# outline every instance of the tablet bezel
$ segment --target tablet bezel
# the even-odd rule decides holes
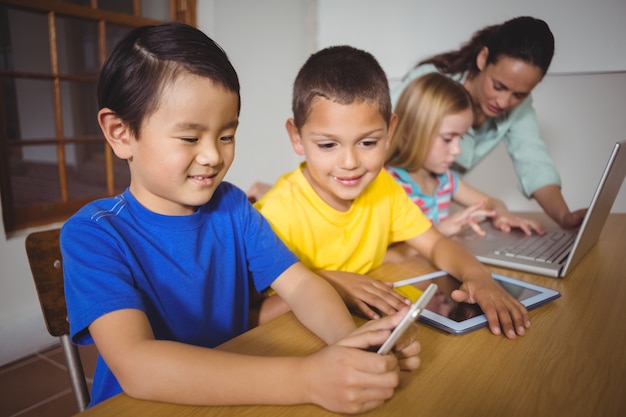
[[[478,329],[487,326],[487,320],[485,315],[483,314],[458,322],[449,318],[431,311],[425,308],[418,320],[446,332],[456,335],[462,335]],[[519,301],[529,310],[534,309],[555,299],[559,298],[561,294],[557,291],[544,287],[532,284],[516,279],[499,274],[492,273],[493,278],[498,281],[535,291],[539,293]],[[444,270],[435,272],[399,281],[397,283],[406,283],[403,285],[411,285],[426,281],[430,281],[436,283],[438,278],[448,275]]]

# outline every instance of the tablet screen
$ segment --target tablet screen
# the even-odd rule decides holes
[[[451,299],[451,293],[460,287],[461,282],[450,275],[446,274],[433,280],[439,287],[439,289],[431,301],[427,306],[426,309],[432,312],[448,318],[457,322],[460,322],[484,313],[477,304],[459,303]],[[514,284],[496,280],[507,292],[520,301],[524,300],[539,294],[539,291],[519,286]],[[421,289],[429,284],[429,282],[422,282],[416,286]]]
[[[394,283],[394,289],[409,298],[417,296],[431,283],[437,284],[438,290],[420,317],[420,321],[430,324],[442,330],[455,334],[463,334],[487,325],[487,320],[479,306],[475,304],[461,303],[455,302],[451,297],[452,292],[460,287],[461,282],[444,271],[438,271],[431,273],[411,278]],[[493,279],[510,294],[518,300],[529,310],[533,309],[559,297],[560,293],[554,290],[497,274],[493,273]]]

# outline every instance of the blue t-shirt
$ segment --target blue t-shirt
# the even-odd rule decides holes
[[[93,321],[107,313],[123,309],[136,309],[146,312],[156,339],[177,341],[197,346],[214,347],[246,331],[248,326],[249,295],[252,284],[259,291],[266,289],[277,277],[297,260],[274,233],[267,222],[248,202],[244,193],[229,183],[221,183],[209,202],[189,216],[165,216],[146,210],[127,189],[123,194],[89,203],[66,222],[61,231],[61,243],[64,266],[66,299],[72,340],[80,345],[94,342],[87,328]],[[99,356],[93,384],[91,406],[123,391],[104,361]]]

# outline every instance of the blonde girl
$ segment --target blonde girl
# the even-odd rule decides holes
[[[474,117],[472,98],[462,85],[441,73],[433,72],[417,78],[409,83],[399,97],[395,110],[399,121],[386,156],[386,168],[433,223],[444,235],[451,236],[470,226],[479,235],[486,234],[479,224],[486,216],[502,231],[508,232],[513,228],[519,228],[527,234],[534,232],[542,234],[545,230],[539,223],[511,214],[504,203],[466,184],[451,168],[460,152],[461,139],[471,126]],[[451,215],[449,209],[452,201],[465,208]]]

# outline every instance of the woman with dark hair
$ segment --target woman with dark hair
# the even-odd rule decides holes
[[[463,84],[472,97],[474,108],[474,121],[461,142],[461,153],[456,160],[455,168],[463,173],[473,168],[501,142],[505,143],[519,181],[519,187],[525,196],[536,200],[546,213],[563,228],[576,227],[581,223],[586,210],[570,211],[562,195],[560,176],[541,137],[535,111],[532,105],[531,92],[546,74],[554,53],[554,37],[547,24],[542,20],[523,15],[500,24],[486,27],[475,33],[471,39],[458,50],[442,53],[419,62],[414,69],[405,76],[400,84],[392,90],[392,100],[395,105],[405,87],[414,79],[427,73],[438,71]]]

